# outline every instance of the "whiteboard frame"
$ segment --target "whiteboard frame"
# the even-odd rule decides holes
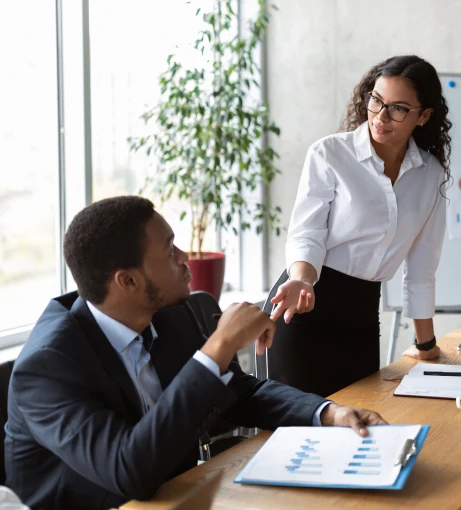
[[[402,312],[403,310],[402,306],[391,306],[388,304],[388,300],[387,281],[383,281],[381,286],[382,300],[382,305],[383,311],[389,312]],[[460,305],[447,306],[439,307],[435,306],[435,313],[461,313],[461,302]],[[457,77],[461,79],[461,73],[456,73],[442,72],[437,75],[443,77]]]

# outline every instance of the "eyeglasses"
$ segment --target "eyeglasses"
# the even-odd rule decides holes
[[[400,105],[390,105],[386,104],[376,97],[369,92],[364,94],[367,107],[367,110],[373,113],[379,113],[384,108],[386,108],[387,114],[390,119],[397,122],[401,122],[405,120],[409,112],[423,110],[423,107],[410,109]]]

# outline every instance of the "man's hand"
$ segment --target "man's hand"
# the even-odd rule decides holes
[[[266,313],[262,312],[259,308],[254,305],[245,302],[238,304],[234,303],[225,311],[219,320],[216,331],[212,334],[201,350],[219,364],[222,373],[226,370],[230,362],[237,351],[249,345],[256,340],[256,350],[259,355],[264,354],[266,348],[271,347],[275,331],[275,324]]]
[[[406,356],[420,360],[429,360],[437,358],[440,356],[440,349],[437,345],[432,349],[428,351],[419,351],[414,344],[402,354]]]
[[[314,308],[315,300],[314,288],[312,284],[301,280],[289,280],[279,287],[276,294],[271,301],[272,304],[277,304],[277,306],[271,315],[271,319],[275,322],[283,313],[286,324],[290,322],[295,313],[302,313],[309,312]]]
[[[322,410],[320,417],[321,422],[323,426],[349,426],[362,437],[366,437],[368,434],[367,425],[389,424],[377,413],[366,409],[341,406],[332,402]]]

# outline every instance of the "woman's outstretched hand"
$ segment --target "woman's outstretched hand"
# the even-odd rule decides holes
[[[271,299],[271,303],[277,305],[271,315],[271,320],[275,321],[284,314],[285,323],[289,323],[296,312],[297,313],[302,313],[309,312],[314,308],[315,300],[313,285],[301,280],[289,280],[278,288],[277,294]]]

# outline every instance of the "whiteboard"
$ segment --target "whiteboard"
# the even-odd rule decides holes
[[[450,200],[447,204],[447,227],[439,266],[436,275],[436,312],[461,311],[461,74],[441,74],[440,79],[442,83],[443,92],[449,106],[449,118],[453,124],[451,132],[452,141],[451,170],[454,185],[447,191],[447,196]],[[392,280],[383,283],[382,291],[383,297],[383,310],[388,311],[397,311],[402,309],[402,289],[403,263]]]

